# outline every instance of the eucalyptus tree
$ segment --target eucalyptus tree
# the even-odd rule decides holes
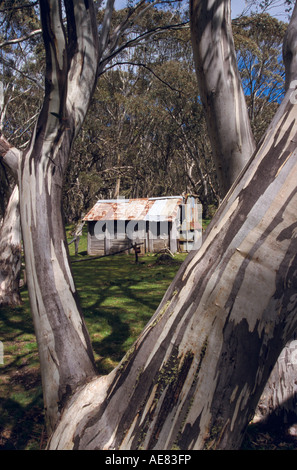
[[[32,313],[39,348],[46,414],[49,431],[53,430],[59,419],[64,404],[76,388],[94,378],[96,374],[90,341],[78,303],[68,258],[63,216],[61,210],[63,182],[72,144],[83,122],[108,50],[108,54],[113,53],[120,35],[119,29],[110,34],[110,28],[114,2],[110,0],[106,5],[99,36],[96,21],[96,11],[93,3],[79,0],[62,2],[57,0],[40,1],[40,14],[46,59],[45,82],[45,93],[42,107],[28,146],[21,152],[1,136],[1,158],[13,174],[18,184],[20,199],[20,213],[29,293]],[[140,7],[147,7],[146,2],[140,2]]]
[[[153,104],[155,99],[158,103],[159,124],[157,130],[160,142],[164,141],[161,137],[167,135],[172,147],[170,151],[171,157],[171,163],[167,178],[173,177],[172,188],[178,188],[180,193],[185,192],[195,194],[203,205],[205,215],[208,210],[208,206],[212,204],[218,205],[218,194],[216,177],[211,152],[203,111],[197,91],[195,72],[191,62],[184,61],[171,58],[172,60],[156,68],[158,75],[162,78],[162,82],[156,80],[152,92]],[[172,85],[166,87],[163,82]]]
[[[247,425],[254,412],[270,373],[283,347],[293,337],[297,324],[296,283],[296,178],[297,174],[296,123],[297,112],[289,90],[256,151],[220,206],[208,230],[201,248],[189,255],[166,294],[155,314],[131,349],[116,368],[107,376],[96,378],[75,393],[67,403],[60,421],[50,440],[49,448],[88,449],[199,449],[205,448],[230,449],[239,447]],[[207,2],[192,1],[191,6],[194,52],[203,36],[195,34],[195,26],[206,27],[227,24],[218,20],[229,3],[225,1],[213,3],[219,10],[203,9]],[[207,17],[200,18],[201,12],[209,11]],[[197,18],[210,21],[204,23]],[[204,50],[213,53],[209,47]]]
[[[192,56],[189,29],[174,30],[167,29],[155,38],[128,50],[124,49],[101,76],[87,117],[82,130],[74,146],[73,157],[67,171],[67,183],[65,187],[66,213],[70,215],[70,207],[77,208],[78,216],[82,211],[82,204],[85,212],[99,197],[112,198],[121,181],[120,194],[126,197],[164,196],[169,194],[194,193],[199,197],[206,213],[209,205],[217,201],[216,179],[211,156],[209,142],[206,136],[205,121],[197,92],[197,84]],[[167,13],[153,10],[147,12],[138,25],[134,25],[133,34],[143,34],[148,30],[164,27],[169,20]],[[180,24],[182,17],[176,17],[175,21]]]
[[[78,303],[67,252],[61,207],[63,181],[71,147],[84,118],[95,87],[101,57],[93,2],[79,0],[65,1],[65,19],[59,0],[47,0],[40,3],[46,62],[45,96],[42,109],[28,147],[21,153],[1,138],[2,158],[17,178],[20,195],[20,209],[31,307],[39,349],[46,413],[50,437],[48,449],[165,449],[238,448],[270,373],[284,345],[292,338],[297,326],[296,281],[296,185],[297,169],[296,128],[297,108],[292,102],[289,90],[258,148],[222,203],[207,232],[201,248],[188,256],[153,317],[135,343],[117,367],[107,376],[97,377],[90,341]],[[228,0],[212,3],[218,10],[206,8],[207,0],[194,1],[190,3],[193,32],[201,11],[208,14],[197,23],[207,31],[210,22],[213,30],[227,23],[218,21],[229,4]],[[102,29],[104,39],[113,4],[108,2]],[[194,55],[203,34],[193,35]],[[234,61],[229,61],[229,77],[234,78]],[[242,102],[236,113],[237,123],[244,109]],[[231,81],[236,90],[236,81]]]
[[[241,69],[242,83],[234,68],[232,75],[232,80],[227,81],[223,94],[220,93],[221,85],[219,80],[209,83],[205,78],[210,76],[219,77],[220,72],[216,62],[211,58],[215,51],[207,49],[210,41],[222,44],[222,48],[225,52],[225,56],[221,56],[221,65],[226,75],[230,61],[230,57],[235,57],[235,49],[231,32],[230,12],[226,2],[222,2],[214,8],[213,14],[218,18],[218,27],[213,29],[206,19],[203,9],[208,2],[201,2],[200,9],[195,5],[196,17],[192,24],[193,45],[198,80],[209,127],[213,128],[213,122],[218,122],[219,130],[216,135],[212,134],[212,147],[215,155],[231,182],[235,181],[236,176],[244,166],[242,162],[237,168],[237,174],[229,172],[229,161],[235,159],[234,168],[238,161],[238,154],[244,155],[246,159],[254,153],[255,145],[250,138],[252,126],[255,122],[255,113],[260,101],[260,119],[265,119],[265,108],[268,102],[278,101],[284,92],[284,79],[283,66],[280,59],[280,42],[283,37],[286,62],[286,78],[287,86],[295,78],[293,67],[295,60],[295,21],[296,9],[293,13],[288,33],[285,37],[286,26],[282,23],[266,15],[256,15],[249,18],[245,17],[236,22],[237,44],[240,51],[239,66],[244,62],[244,70]],[[259,417],[267,419],[272,412],[282,418],[281,422],[285,423],[296,418],[296,395],[297,391],[294,378],[297,365],[293,360],[295,353],[295,342],[287,345],[277,363],[261,399],[257,413]],[[240,103],[240,109],[243,113],[240,118],[241,129],[248,129],[248,133],[240,132],[228,134],[228,130],[240,129],[237,123],[238,117],[237,109],[230,108],[230,103]],[[217,115],[217,108],[209,103],[209,94],[213,94],[213,99],[221,109],[225,111],[229,110],[228,119],[221,121]],[[242,93],[242,86],[248,89],[247,98],[249,109],[241,99]],[[255,124],[252,129],[259,131],[269,125],[265,123],[257,128]],[[223,147],[226,153],[218,154],[217,149]],[[239,23],[242,28],[237,29]],[[245,48],[248,41],[249,46]]]

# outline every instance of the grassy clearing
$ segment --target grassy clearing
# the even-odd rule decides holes
[[[185,254],[176,256],[176,262],[171,265],[155,265],[156,258],[151,256],[141,257],[141,264],[135,264],[133,256],[121,255],[80,263],[73,264],[74,275],[89,332],[91,336],[97,365],[99,373],[104,374],[109,372],[120,360],[138,336],[158,306],[168,286],[175,275],[178,268],[185,257]],[[88,284],[85,288],[87,279]]]

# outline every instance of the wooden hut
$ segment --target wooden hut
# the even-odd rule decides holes
[[[201,235],[201,206],[194,197],[173,196],[171,197],[128,199],[99,200],[83,219],[88,222],[88,255],[103,255],[123,251],[129,252],[136,243],[140,253],[153,252],[158,252],[167,247],[173,253],[180,251],[190,251],[195,243],[199,242]]]

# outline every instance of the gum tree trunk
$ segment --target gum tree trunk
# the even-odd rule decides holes
[[[3,222],[0,228],[0,305],[19,305],[21,301],[19,290],[19,284],[21,264],[21,231],[19,207],[19,196],[17,184],[11,195],[5,214]],[[0,157],[5,165],[7,165],[16,179],[17,166],[21,153],[17,148],[11,146],[7,140],[1,134],[0,139]]]
[[[46,416],[49,434],[53,429],[58,421],[65,402],[70,395],[81,385],[87,382],[95,376],[94,360],[89,336],[77,301],[77,297],[69,262],[62,212],[62,190],[64,174],[69,157],[72,143],[84,119],[97,80],[98,48],[98,36],[94,3],[81,0],[68,1],[64,4],[67,21],[67,32],[63,23],[61,2],[56,0],[40,1],[43,34],[46,56],[45,96],[43,106],[29,146],[18,158],[10,152],[5,155],[6,162],[17,174],[20,198],[20,209],[26,268],[31,308],[39,350]]]
[[[236,61],[236,54],[233,41],[229,0],[222,0],[218,2],[211,2],[207,0],[198,1],[194,0],[191,3],[191,27],[194,56],[196,60],[196,70],[206,117],[210,131],[213,154],[222,171],[218,171],[218,176],[221,181],[221,191],[224,196],[231,185],[255,150],[255,146]],[[295,357],[297,343],[293,342],[285,347],[261,398],[257,412],[257,419],[267,420],[272,412],[274,418],[279,417],[278,423],[284,424],[296,419],[297,389],[296,383],[297,361]],[[296,79],[297,41],[297,9],[296,5],[284,41],[284,61],[286,65],[286,89],[288,89],[292,80]],[[229,166],[228,161],[235,162]]]
[[[231,19],[231,0],[193,0],[190,1],[191,17],[192,44],[200,94],[206,118],[212,149],[212,155],[216,168],[216,172],[220,189],[220,197],[224,197],[242,169],[248,162],[255,148],[254,138],[252,133],[245,99],[239,74],[232,32]]]
[[[5,211],[4,219],[0,228],[0,305],[18,306],[21,302],[21,298],[19,289],[19,285],[21,269],[21,231],[19,207],[19,201],[18,188],[16,184]],[[2,158],[4,163],[7,154],[10,155],[11,160],[13,160],[13,153],[18,160],[20,154],[19,150],[11,146],[2,134],[3,130],[3,124],[7,108],[5,104],[3,83],[0,80],[0,158]]]
[[[291,104],[287,95],[274,119],[257,153],[233,190],[223,202],[210,227],[200,250],[189,255],[166,294],[157,311],[137,341],[120,364],[110,375],[93,381],[71,399],[49,444],[49,449],[206,449],[237,449],[241,444],[247,425],[254,412],[266,382],[285,343],[292,338],[297,324],[297,241],[296,237],[297,169],[296,131],[297,107]]]
[[[0,231],[0,306],[8,305],[13,306],[19,305],[21,302],[19,287],[21,264],[21,256],[22,252],[21,241],[21,232],[19,208],[19,199],[18,188],[16,185],[10,197],[3,222]]]
[[[293,336],[293,340],[288,343],[282,351],[280,356],[265,387],[263,394],[260,399],[256,413],[256,419],[288,430],[292,424],[296,424],[297,416],[297,383],[296,379],[297,369],[297,330]],[[291,95],[291,101],[296,105],[296,91],[295,91],[297,75],[297,4],[296,2],[289,25],[284,39],[283,52],[286,73],[285,88]]]

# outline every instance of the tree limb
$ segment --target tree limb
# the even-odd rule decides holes
[[[189,27],[189,21],[184,22],[172,25],[160,26],[150,30],[146,31],[135,38],[128,41],[123,44],[116,49],[117,43],[113,45],[109,49],[106,54],[103,58],[100,63],[101,69],[103,64],[109,61],[125,49],[130,47],[134,47],[140,44],[148,38],[161,33],[168,30],[178,30]]]
[[[0,44],[0,48],[2,48],[6,46],[19,43],[27,40],[37,35],[39,35],[42,33],[42,29],[38,29],[34,31],[33,31],[29,34],[28,35],[13,39],[5,41],[1,43]]]
[[[0,138],[0,158],[1,156],[3,162],[11,171],[15,177],[16,177],[19,165],[21,154],[21,153],[17,148],[10,145],[8,141],[5,139],[3,135],[1,135]]]
[[[283,48],[283,56],[285,67],[285,86],[286,92],[290,87],[290,83],[297,78],[297,2],[296,2],[288,28],[284,39]]]
[[[18,5],[18,6],[5,7],[0,9],[0,13],[7,11],[22,9],[27,8],[31,8],[37,5],[40,2],[36,1],[35,2],[27,4]]]
[[[175,88],[171,86],[168,82],[164,80],[157,74],[153,71],[151,67],[150,67],[146,64],[137,62],[125,61],[120,61],[122,62],[117,62],[108,67],[105,68],[104,71],[105,72],[116,66],[121,65],[130,65],[138,67],[142,67],[149,71],[150,73],[162,83],[173,91],[183,95],[183,91]]]

